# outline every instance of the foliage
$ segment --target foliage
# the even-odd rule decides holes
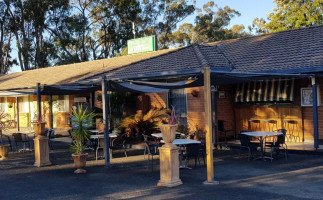
[[[173,125],[175,125],[177,122],[176,118],[175,109],[173,106],[172,109],[171,114],[168,120],[168,124]]]
[[[127,117],[120,122],[119,127],[124,128],[129,128],[134,129],[140,134],[145,134],[149,135],[154,132],[158,131],[158,127],[167,116],[166,111],[165,109],[159,110],[161,109],[152,109],[146,114],[142,114],[142,112],[139,112],[135,115]]]
[[[4,2],[0,2],[0,74],[4,74],[8,72],[13,65],[17,63],[16,59],[13,59],[10,54],[12,51],[12,49],[13,35],[9,28],[10,24],[9,10],[5,3]]]
[[[197,9],[198,15],[195,20],[195,26],[192,24],[186,23],[180,26],[178,30],[173,33],[172,36],[173,45],[184,46],[194,43],[203,43],[212,42],[220,40],[236,38],[249,36],[249,34],[244,31],[244,25],[235,25],[230,29],[225,28],[229,25],[232,18],[240,16],[239,12],[226,6],[223,8],[217,6],[214,1],[210,1],[203,6],[203,10],[201,9]]]
[[[254,22],[254,27],[258,27],[258,32],[275,32],[305,27],[317,25],[323,25],[323,0],[274,0],[278,7],[274,9],[274,12],[268,15],[269,22],[267,22],[263,19],[256,19],[255,24]],[[256,23],[260,21],[262,23]]]
[[[84,142],[89,139],[89,137],[90,133],[88,129],[92,126],[92,118],[96,115],[92,112],[88,113],[87,108],[83,110],[82,105],[79,105],[77,109],[72,108],[72,113],[73,117],[72,118],[72,122],[75,126],[73,127],[72,134],[73,143],[71,144],[71,148],[74,152],[76,154],[81,154],[84,152],[85,148]]]
[[[109,1],[103,0],[18,0],[14,1],[4,0],[0,5],[0,20],[1,36],[0,46],[2,50],[0,56],[0,73],[7,73],[10,67],[17,62],[10,57],[11,49],[17,49],[17,57],[22,71],[31,69],[63,64],[67,64],[112,57],[127,54],[126,44],[129,39],[151,35],[157,35],[158,48],[162,49],[177,46],[185,46],[192,43],[201,43],[246,36],[243,26],[237,25],[229,29],[225,28],[233,17],[239,16],[238,12],[228,7],[218,8],[213,1],[208,2],[202,10],[197,8],[194,0],[113,0]],[[177,25],[188,16],[192,15],[195,11],[199,12],[194,24],[183,24],[178,29]],[[131,30],[134,23],[136,30]]]

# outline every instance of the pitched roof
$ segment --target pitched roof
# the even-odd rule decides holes
[[[175,75],[189,71],[198,71],[205,66],[209,66],[215,68],[224,68],[233,72],[274,72],[286,70],[298,70],[306,68],[315,68],[322,67],[321,71],[323,71],[323,26],[311,27],[249,37],[245,38],[228,40],[200,45],[195,44],[155,57],[133,63],[123,67],[104,72],[98,76],[105,74],[109,77],[120,78],[126,78],[160,76]]]
[[[38,82],[49,85],[65,83],[70,83],[81,80],[101,77],[103,74],[112,78],[148,77],[157,76],[174,76],[187,73],[193,73],[200,72],[204,66],[209,66],[213,68],[220,68],[235,72],[264,72],[290,70],[300,70],[309,69],[309,71],[323,71],[323,26],[310,27],[268,34],[239,39],[228,40],[202,45],[193,44],[193,45],[181,48],[112,58],[74,64],[53,67],[21,72],[5,75],[0,77],[0,89],[27,87],[34,87]]]
[[[230,40],[208,44],[206,45],[217,46],[220,52],[221,52],[227,57],[234,67],[233,71],[240,72],[272,71],[289,70],[297,70],[307,68],[312,68],[323,67],[323,26],[315,26],[313,27],[303,28],[262,35],[239,39]],[[203,54],[207,55],[208,53]]]
[[[153,52],[123,56],[111,58],[72,64],[38,69],[19,72],[9,74],[0,76],[0,89],[22,88],[25,87],[35,87],[37,83],[45,84],[50,85],[66,83],[71,83],[102,72],[105,71],[114,69],[145,59],[157,56],[176,50],[177,49],[167,49]]]
[[[217,67],[225,67],[229,66],[227,59],[221,54],[214,54],[206,56],[202,53],[206,49],[212,53],[216,48],[216,47],[193,44],[189,46],[177,49],[177,50],[169,52],[165,54],[136,62],[123,67],[103,72],[100,74],[96,74],[93,78],[99,78],[103,75],[114,78],[129,78],[159,76],[166,76],[179,75],[187,72],[188,73],[200,72],[203,67],[211,65],[213,60],[217,60]],[[208,60],[204,59],[207,58]]]

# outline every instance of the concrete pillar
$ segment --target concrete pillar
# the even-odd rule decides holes
[[[49,159],[49,151],[48,138],[44,137],[37,137],[34,139],[35,157],[35,161],[34,166],[39,167],[51,165],[51,163]]]

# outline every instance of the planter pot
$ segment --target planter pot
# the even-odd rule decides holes
[[[7,159],[7,156],[9,152],[9,149],[10,145],[9,144],[7,145],[0,145],[0,154],[1,158],[0,159],[3,160]]]
[[[33,124],[32,122],[35,134],[37,134],[38,138],[40,138],[44,136],[45,134],[45,128],[46,122],[33,122]]]
[[[86,165],[86,159],[88,155],[87,153],[85,154],[72,154],[72,156],[74,160],[75,167],[78,168],[73,172],[77,174],[83,173],[86,173],[86,170],[84,169]]]
[[[177,124],[173,125],[165,124],[163,124],[159,126],[161,130],[162,134],[162,137],[165,142],[165,146],[164,144],[163,147],[169,147],[173,146],[172,142],[174,141],[176,134],[176,130],[178,125]]]

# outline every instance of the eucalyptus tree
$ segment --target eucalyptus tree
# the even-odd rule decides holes
[[[0,74],[5,74],[9,71],[13,64],[16,64],[16,60],[12,58],[10,52],[11,54],[12,49],[13,35],[10,31],[9,28],[10,22],[9,17],[9,7],[4,2],[0,2]]]
[[[8,12],[10,17],[10,31],[14,34],[16,43],[19,63],[22,71],[31,69],[35,68],[39,68],[46,67],[50,65],[50,54],[54,54],[52,53],[53,47],[46,37],[46,28],[50,25],[52,16],[55,16],[55,13],[61,11],[62,7],[68,7],[68,0],[58,0],[54,1],[48,0],[15,0],[17,1],[4,0],[5,4],[9,8]]]
[[[268,14],[268,20],[262,19],[255,19],[254,27],[257,27],[258,33],[275,32],[304,27],[319,25],[323,25],[323,0],[275,0],[272,2],[276,3],[277,7],[273,9],[273,13]]]
[[[243,25],[235,25],[231,28],[227,28],[232,18],[235,17],[240,16],[239,12],[227,6],[223,8],[217,6],[214,1],[210,1],[203,5],[203,9],[199,8],[195,8],[198,14],[196,17],[194,24],[188,23],[183,24],[172,34],[171,39],[173,43],[172,46],[185,46],[194,43],[205,43],[234,38],[250,36],[245,31]]]

